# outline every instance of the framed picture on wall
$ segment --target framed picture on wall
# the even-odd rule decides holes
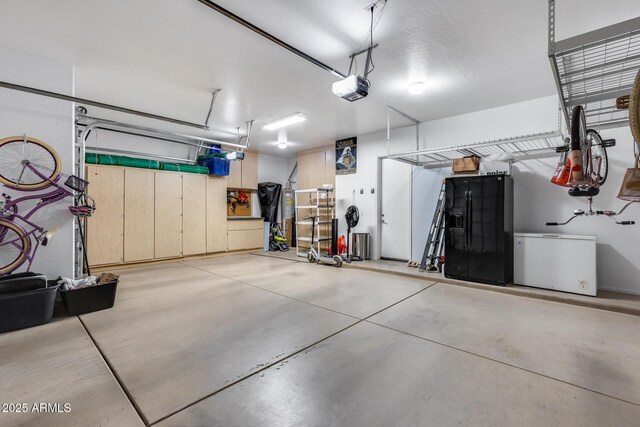
[[[340,175],[355,174],[357,169],[357,136],[336,141],[336,175]]]

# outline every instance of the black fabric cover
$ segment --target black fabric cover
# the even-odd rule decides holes
[[[277,183],[270,182],[258,183],[258,194],[261,207],[261,215],[265,220],[265,222],[272,223],[277,221],[278,208],[281,194],[282,185]]]

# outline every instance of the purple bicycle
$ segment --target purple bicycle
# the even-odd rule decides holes
[[[0,183],[14,190],[29,192],[50,189],[47,193],[33,194],[14,199],[3,192],[0,202],[0,276],[11,273],[28,261],[27,271],[29,270],[40,245],[46,246],[49,236],[49,231],[31,221],[31,217],[39,210],[74,194],[71,190],[76,191],[75,204],[69,207],[71,213],[79,217],[91,216],[96,204],[84,192],[88,183],[75,175],[69,176],[62,174],[60,160],[57,153],[47,144],[37,139],[24,136],[15,136],[0,140]],[[20,213],[20,204],[37,201],[34,207],[24,214]],[[68,177],[64,183],[69,190],[58,183],[64,175]]]

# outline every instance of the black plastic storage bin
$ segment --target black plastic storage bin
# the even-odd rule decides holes
[[[32,272],[24,272],[20,273],[12,274],[0,277],[0,294],[27,291],[47,287],[47,281],[44,275]]]
[[[0,333],[41,325],[50,322],[53,315],[54,305],[58,287],[54,286],[48,287],[45,276],[32,273],[21,273],[0,278]]]
[[[69,315],[73,316],[111,308],[113,307],[115,300],[118,280],[112,282],[100,284],[83,288],[70,290],[66,291],[61,289],[60,292],[65,310]]]

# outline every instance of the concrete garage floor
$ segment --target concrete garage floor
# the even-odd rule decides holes
[[[363,270],[333,268],[268,257],[245,254],[122,270],[115,308],[74,318],[60,318],[45,326],[0,335],[0,402],[70,402],[71,413],[0,413],[0,425],[50,426],[99,425],[128,426],[156,424],[161,426],[348,425],[552,425],[565,426],[638,425],[640,411],[640,318],[632,315]]]

